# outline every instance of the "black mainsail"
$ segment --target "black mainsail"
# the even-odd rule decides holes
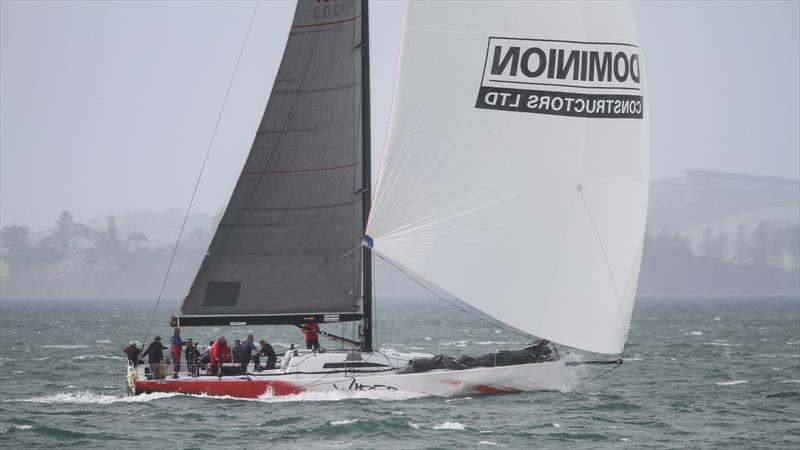
[[[362,349],[370,349],[371,265],[368,251],[360,249],[370,198],[368,64],[366,0],[330,1],[300,0],[271,95],[248,157],[214,237],[177,318],[180,325],[287,324],[361,320],[363,293],[365,326]]]

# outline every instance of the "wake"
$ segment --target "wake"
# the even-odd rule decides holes
[[[144,394],[133,396],[100,394],[87,391],[63,393],[58,393],[21,399],[8,399],[4,401],[13,402],[47,404],[85,404],[106,405],[118,403],[147,403],[153,401],[176,397],[189,398],[217,401],[232,401],[271,403],[298,402],[343,401],[357,399],[363,399],[379,401],[400,401],[426,397],[426,394],[403,391],[357,391],[341,390],[339,391],[310,392],[288,395],[276,396],[269,392],[257,398],[243,398],[228,396],[212,396],[204,394],[197,395],[177,393],[165,393],[161,392]]]

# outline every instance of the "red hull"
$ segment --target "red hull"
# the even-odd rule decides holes
[[[288,395],[303,392],[303,388],[286,381],[256,379],[248,378],[224,379],[210,378],[205,378],[170,380],[136,380],[135,385],[136,394],[160,392],[171,393],[178,393],[198,395],[226,396],[246,398],[257,398],[270,391],[273,395]]]

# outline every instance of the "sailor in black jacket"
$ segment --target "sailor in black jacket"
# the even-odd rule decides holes
[[[147,355],[151,376],[154,378],[164,378],[159,375],[159,365],[161,364],[163,357],[163,351],[168,348],[162,345],[160,336],[156,336],[152,342],[142,355],[142,357]]]

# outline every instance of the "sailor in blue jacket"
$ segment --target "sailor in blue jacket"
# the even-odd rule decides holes
[[[242,364],[242,372],[245,372],[248,365],[251,359],[252,354],[255,349],[254,337],[251,333],[241,345],[240,352],[241,353],[240,360]],[[258,365],[255,366],[256,370],[258,370]]]

